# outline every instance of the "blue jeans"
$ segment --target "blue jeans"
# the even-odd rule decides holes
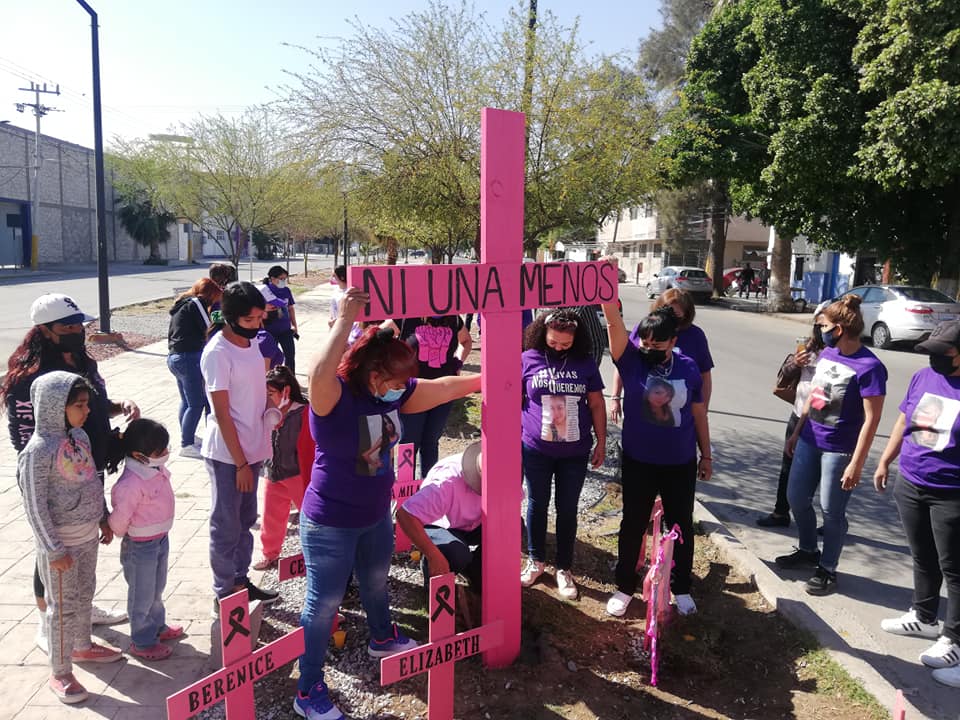
[[[127,605],[132,643],[139,648],[151,647],[157,643],[159,634],[165,627],[165,610],[162,599],[167,580],[169,547],[168,535],[153,540],[136,541],[124,536],[121,545],[120,560],[124,576],[128,586]]]
[[[185,447],[194,444],[196,429],[206,406],[205,384],[200,367],[201,352],[189,352],[187,353],[171,353],[167,359],[167,366],[176,379],[181,402],[180,402],[178,418],[181,431],[181,446]]]
[[[587,472],[588,456],[557,458],[549,456],[523,445],[522,450],[523,470],[526,482],[528,500],[526,517],[528,552],[533,559],[540,562],[546,562],[546,542],[547,516],[551,492],[551,485],[555,483],[556,539],[557,548],[556,565],[557,569],[570,570],[572,566],[577,527],[577,514],[579,498]]]
[[[844,453],[823,451],[800,438],[795,450],[788,483],[787,496],[798,529],[799,549],[813,553],[818,550],[817,520],[812,501],[819,482],[820,488],[820,502],[823,513],[824,525],[823,547],[819,565],[831,572],[835,572],[839,561],[848,527],[845,510],[852,493],[841,488],[841,479],[844,471],[852,458],[852,453]]]
[[[304,629],[305,651],[300,660],[299,690],[306,693],[324,677],[323,668],[333,622],[352,571],[356,573],[360,595],[371,637],[378,640],[390,638],[393,632],[387,583],[394,545],[393,522],[389,513],[380,521],[371,526],[360,528],[339,528],[315,523],[301,512],[300,521],[300,536],[306,570],[307,590],[300,623]]]
[[[248,573],[253,551],[254,539],[251,530],[257,518],[257,487],[261,463],[250,464],[253,480],[252,492],[241,493],[236,488],[236,465],[208,459],[205,463],[211,478],[212,500],[209,535],[210,539],[210,562],[214,580],[213,588],[219,599],[230,595],[235,586],[245,584],[248,580]]]
[[[457,529],[448,529],[427,524],[424,529],[427,535],[448,562],[451,572],[462,574],[468,579],[471,589],[478,594],[482,591],[482,527],[470,531]],[[423,572],[425,590],[429,598],[429,566],[425,554],[421,559],[421,569]],[[476,551],[470,548],[476,546]]]
[[[425,478],[430,469],[435,465],[439,458],[439,439],[443,434],[453,403],[444,403],[424,412],[409,414],[401,414],[402,427],[400,443],[415,443],[415,452],[419,453],[421,478]]]

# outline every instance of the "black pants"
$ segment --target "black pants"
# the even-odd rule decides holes
[[[671,589],[675,595],[690,593],[694,545],[693,522],[692,516],[697,472],[696,460],[680,465],[661,465],[641,463],[624,454],[622,460],[622,492],[623,508],[618,543],[618,560],[615,573],[618,590],[629,595],[635,593],[639,579],[636,570],[643,539],[657,495],[661,498],[664,514],[664,521],[668,530],[678,524],[684,541],[675,543],[673,559],[675,563],[671,577]]]
[[[897,479],[894,494],[913,559],[914,581],[913,607],[920,622],[931,623],[937,620],[941,586],[945,579],[947,587],[947,607],[942,634],[956,643],[960,643],[960,490],[945,490],[919,486],[901,477]]]
[[[791,466],[792,466],[792,458],[784,452],[782,456],[780,472],[778,478],[777,495],[774,513],[781,516],[789,516],[790,510],[787,494],[787,489]],[[795,412],[792,412],[787,424],[785,434],[785,440],[791,436],[795,429],[799,419]]]
[[[284,354],[284,365],[289,368],[292,372],[295,372],[295,359],[296,349],[295,340],[293,336],[293,331],[290,330],[275,336],[276,341],[280,346]]]

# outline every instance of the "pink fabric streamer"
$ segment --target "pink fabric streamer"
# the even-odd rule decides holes
[[[683,542],[682,534],[677,524],[660,540],[655,559],[643,582],[643,597],[647,604],[645,638],[644,646],[651,654],[651,685],[657,686],[659,653],[658,644],[660,625],[668,619],[670,591],[670,572],[673,566],[673,548],[676,541]]]

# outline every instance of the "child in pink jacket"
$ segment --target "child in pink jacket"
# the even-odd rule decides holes
[[[167,625],[162,597],[167,578],[169,549],[168,534],[173,522],[175,506],[174,494],[165,464],[169,457],[169,434],[162,424],[148,419],[139,419],[130,423],[122,437],[121,447],[124,470],[111,492],[113,511],[109,517],[109,524],[115,535],[123,537],[120,560],[128,587],[127,607],[131,631],[130,653],[146,660],[162,660],[172,655],[172,648],[162,642],[183,636],[183,626]],[[108,464],[108,469],[115,470],[121,458],[113,457]]]

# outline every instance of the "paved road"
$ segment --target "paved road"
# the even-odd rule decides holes
[[[790,551],[796,543],[796,529],[766,530],[755,527],[755,518],[772,510],[786,422],[791,407],[771,394],[779,365],[806,327],[791,320],[715,307],[699,307],[696,321],[708,336],[715,363],[713,397],[710,413],[715,480],[698,486],[698,497],[758,558],[780,576],[799,597],[838,633],[847,652],[871,665],[896,687],[902,688],[927,718],[959,718],[960,692],[935,683],[916,658],[931,641],[891,636],[879,630],[880,619],[902,614],[911,604],[912,567],[891,491],[881,495],[872,488],[872,475],[913,372],[928,364],[924,355],[902,350],[875,351],[889,372],[888,393],[881,424],[861,484],[848,507],[850,530],[839,568],[839,593],[825,598],[813,598],[800,591],[810,573],[781,571],[772,564],[774,556]],[[635,286],[621,285],[626,320],[631,326],[644,316],[649,302]]]

